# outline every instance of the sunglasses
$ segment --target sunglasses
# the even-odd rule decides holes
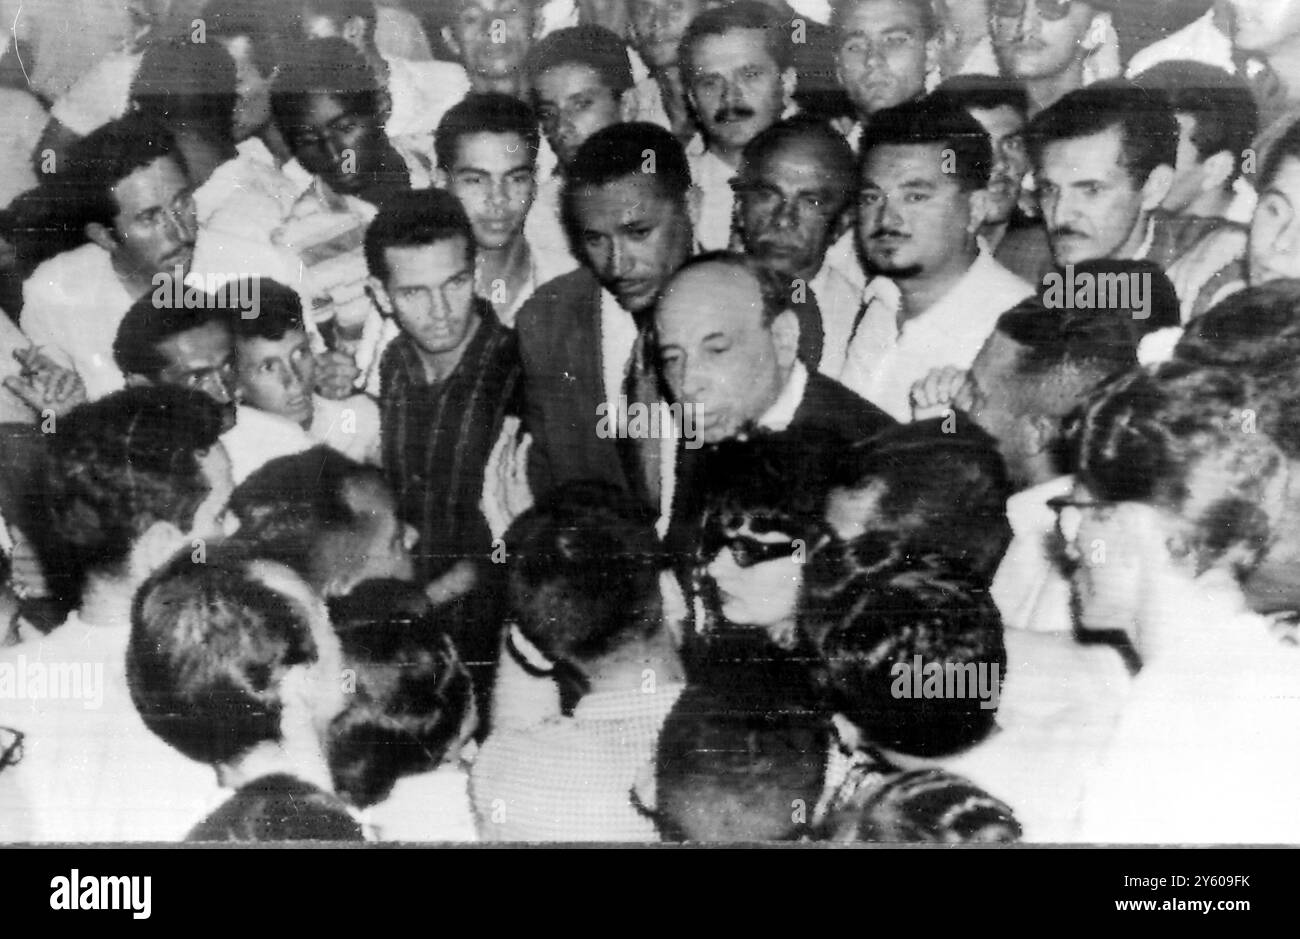
[[[1065,18],[1069,13],[1073,0],[992,0],[992,14],[997,17],[1018,18],[1022,16],[1028,4],[1033,3],[1040,17],[1045,20],[1052,21],[1057,21]]]
[[[794,540],[786,540],[775,542],[766,542],[742,535],[734,535],[729,537],[719,538],[708,553],[709,558],[715,557],[724,549],[729,549],[736,565],[741,568],[747,568],[776,559],[792,557],[794,552]]]

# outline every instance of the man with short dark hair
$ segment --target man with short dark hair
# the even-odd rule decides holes
[[[468,661],[493,660],[497,625],[485,611],[497,601],[490,580],[500,567],[489,562],[495,544],[480,504],[484,493],[485,469],[508,414],[517,414],[521,366],[517,336],[500,323],[487,300],[476,294],[474,273],[477,248],[473,227],[458,199],[443,190],[424,190],[383,208],[367,231],[365,246],[371,289],[382,310],[396,321],[401,331],[384,352],[380,365],[383,466],[397,500],[399,516],[419,533],[415,556],[417,580],[423,584],[454,571],[463,571],[469,587],[459,599],[461,616],[474,623],[456,638]]]
[[[142,585],[133,607],[127,668],[132,696],[145,724],[161,740],[210,772],[234,795],[191,828],[186,841],[220,841],[364,840],[360,823],[334,792],[323,748],[327,727],[345,706],[341,649],[322,600],[290,569],[222,546],[202,565],[176,560]]]
[[[693,20],[680,44],[679,63],[691,104],[700,125],[705,147],[702,152],[690,155],[692,179],[703,194],[697,235],[702,246],[713,251],[728,248],[731,238],[733,195],[729,185],[746,144],[786,114],[792,104],[797,81],[788,27],[773,11],[757,0],[745,0],[706,12]]]
[[[141,722],[128,693],[126,662],[132,597],[149,575],[179,550],[186,567],[202,567],[207,541],[221,536],[223,513],[232,488],[230,460],[219,440],[222,425],[219,407],[204,394],[169,387],[127,388],[85,405],[58,420],[58,433],[49,435],[44,475],[43,514],[62,564],[77,574],[76,610],[55,630],[4,650],[5,670],[75,671],[75,683],[39,699],[0,701],[0,724],[20,729],[26,735],[24,760],[0,773],[0,830],[7,841],[177,841],[213,804],[218,792],[210,772],[159,743]]]
[[[697,122],[691,112],[679,63],[679,45],[690,23],[705,7],[703,0],[628,0],[630,16],[631,43],[650,72],[650,76],[636,86],[634,92],[639,99],[653,101],[653,96],[658,96],[669,129],[685,144],[698,132]]]
[[[980,246],[977,235],[988,213],[992,150],[988,136],[976,120],[959,107],[926,99],[876,113],[861,155],[857,230],[868,270],[874,274],[852,335],[840,381],[902,422],[911,419],[911,385],[939,366],[968,367],[999,316],[1034,291],[1030,284],[1013,275]]]
[[[659,592],[661,556],[650,513],[640,503],[612,485],[578,482],[560,486],[517,519],[505,538],[510,551],[508,594],[521,634],[556,666],[555,677],[577,701],[569,716],[542,714],[527,726],[504,727],[488,735],[474,762],[471,791],[483,841],[658,841],[655,825],[633,802],[633,786],[651,774],[660,727],[684,688],[684,671],[671,633],[666,627]]]
[[[863,285],[860,268],[853,262],[847,271],[831,247],[851,229],[856,170],[852,152],[839,134],[822,122],[797,117],[781,121],[761,133],[745,147],[732,187],[736,194],[736,231],[746,251],[789,279],[800,322],[800,357],[809,368],[836,377],[842,368]]]
[[[58,365],[74,370],[85,383],[88,398],[94,400],[122,387],[124,378],[113,362],[112,347],[119,323],[133,302],[153,289],[157,274],[188,273],[198,231],[185,161],[170,130],[142,116],[134,115],[104,126],[73,146],[54,184],[75,201],[88,243],[53,257],[36,269],[24,284],[23,333]]]
[[[838,31],[837,78],[847,91],[855,110],[856,123],[848,136],[855,151],[874,113],[924,96],[932,43],[938,33],[938,24],[929,0],[843,0],[832,7],[832,26]]]
[[[666,281],[693,252],[695,204],[690,172],[682,147],[670,133],[655,124],[633,123],[610,126],[587,139],[567,168],[563,204],[566,226],[584,267],[541,286],[516,319],[524,371],[524,427],[532,436],[528,474],[533,493],[539,495],[561,482],[595,478],[623,488],[657,483],[657,473],[647,465],[645,475],[629,470],[618,442],[597,435],[600,413],[617,414],[619,396],[631,392],[657,401],[658,391],[644,346],[652,312]]]
[[[449,25],[443,27],[442,38],[465,66],[473,91],[504,93],[523,99],[527,93],[524,63],[535,34],[538,0],[456,0]]]

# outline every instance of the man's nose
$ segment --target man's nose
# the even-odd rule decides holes
[[[614,239],[606,267],[609,275],[613,279],[621,278],[631,272],[634,260],[632,253],[621,239]]]

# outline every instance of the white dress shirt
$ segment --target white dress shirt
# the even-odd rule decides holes
[[[946,366],[968,369],[1001,315],[1035,292],[1032,286],[1006,269],[988,254],[981,252],[964,275],[930,308],[899,325],[900,290],[889,278],[875,277],[866,288],[863,316],[850,342],[840,382],[903,423],[913,419],[909,393],[913,384],[934,369]]]
[[[1014,535],[993,579],[989,592],[998,608],[1005,626],[1019,630],[1071,634],[1070,583],[1053,560],[1050,541],[1056,535],[1056,514],[1047,504],[1049,499],[1069,494],[1073,487],[1073,477],[1067,474],[1017,493],[1008,500],[1007,513]]]

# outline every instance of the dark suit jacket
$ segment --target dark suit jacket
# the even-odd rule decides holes
[[[606,401],[601,356],[601,289],[593,275],[584,267],[543,284],[521,309],[515,321],[523,367],[523,423],[533,440],[529,458],[529,482],[533,493],[539,497],[555,485],[576,480],[602,480],[626,489],[630,487],[616,440],[597,437],[598,407]]]

